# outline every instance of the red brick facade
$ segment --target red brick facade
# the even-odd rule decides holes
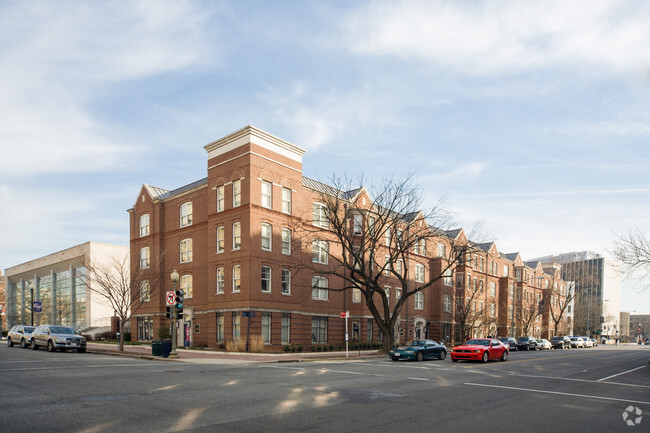
[[[249,325],[250,335],[265,336],[267,350],[281,350],[284,344],[310,346],[315,333],[317,343],[325,342],[339,346],[344,344],[344,320],[340,318],[341,311],[350,310],[350,340],[357,339],[361,342],[377,341],[381,338],[365,304],[354,301],[352,291],[328,291],[325,300],[312,296],[312,278],[316,273],[302,268],[301,264],[311,260],[311,240],[301,239],[295,228],[312,220],[313,205],[322,195],[303,180],[302,167],[303,150],[255,128],[247,127],[208,145],[207,178],[173,191],[144,185],[130,213],[130,240],[132,277],[138,279],[141,266],[146,268],[150,286],[148,297],[134,313],[132,323],[133,339],[148,340],[156,337],[158,328],[170,322],[165,317],[165,293],[174,289],[170,274],[176,269],[187,289],[183,325],[189,328],[189,345],[220,348],[234,338],[233,329],[239,321],[239,338],[245,341]],[[526,266],[518,255],[514,258],[500,254],[494,244],[479,246],[449,277],[438,281],[424,292],[424,303],[420,306],[411,298],[402,310],[399,333],[401,342],[416,337],[452,341],[459,336],[455,320],[456,299],[473,289],[474,279],[480,294],[475,300],[483,303],[484,315],[475,334],[508,336],[511,329],[507,310],[512,304],[519,311],[537,301],[546,281],[559,281],[539,267]],[[437,255],[437,245],[427,245],[427,255],[413,255],[414,259],[425,265],[426,272],[441,272],[447,259]],[[546,312],[534,321],[529,335],[549,336],[548,302]],[[448,252],[452,247],[451,241],[465,236],[460,230],[440,237],[439,242]],[[386,276],[385,287],[390,288],[391,304],[396,298],[399,281]],[[343,282],[329,276],[329,288],[341,288]],[[283,231],[291,230],[289,252],[283,240]],[[236,266],[240,271],[239,291],[234,290]],[[241,311],[256,312],[248,325]],[[516,298],[507,296],[510,285],[516,286]],[[291,278],[289,287],[284,284],[289,271]],[[142,297],[137,284],[133,296]],[[264,236],[263,229],[271,233],[270,241]],[[240,234],[236,242],[234,234],[238,226]],[[330,254],[337,254],[335,247],[331,247]],[[150,254],[140,255],[145,247]],[[290,191],[290,203],[284,200]]]

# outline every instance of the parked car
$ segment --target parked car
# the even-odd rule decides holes
[[[460,360],[474,360],[481,361],[485,363],[489,360],[497,360],[506,361],[509,354],[509,347],[497,339],[489,339],[472,339],[459,346],[453,348],[451,354],[451,360],[456,363]]]
[[[571,347],[571,339],[567,336],[555,336],[550,340],[552,345],[553,345],[553,348],[558,349],[570,349]]]
[[[584,348],[585,346],[584,342],[581,337],[572,336],[571,338],[570,336],[571,343],[571,347],[574,348]]]
[[[553,348],[553,346],[549,340],[543,339],[539,339],[541,340],[537,340],[537,348],[541,350],[547,349],[549,350]]]
[[[519,337],[517,341],[518,350],[535,350],[537,347],[537,340],[533,337]]]
[[[593,342],[589,338],[585,336],[581,336],[582,339],[584,343],[585,347],[585,348],[589,348],[594,347]]]
[[[438,359],[442,360],[446,358],[447,352],[446,346],[433,340],[412,340],[408,346],[401,346],[391,350],[388,357],[394,361],[398,361],[401,359],[421,361],[425,359]]]
[[[48,351],[53,352],[57,350],[65,351],[69,349],[75,349],[80,353],[86,352],[86,339],[82,336],[77,334],[73,328],[64,326],[48,325],[41,325],[33,331],[31,341],[31,349],[36,350],[41,346],[47,347]]]
[[[516,351],[517,349],[517,340],[513,337],[506,337],[498,339],[501,341],[501,342],[508,346],[510,351]]]
[[[29,347],[31,343],[31,336],[36,326],[20,325],[16,325],[7,333],[7,346],[12,348],[14,344],[19,344],[23,348]]]
[[[589,339],[592,341],[593,347],[597,347],[598,345],[598,341],[594,338]]]

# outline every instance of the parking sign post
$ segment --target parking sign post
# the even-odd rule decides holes
[[[349,311],[348,311],[340,313],[340,317],[345,319],[345,339],[346,353],[346,357],[349,357],[348,347],[348,323]]]

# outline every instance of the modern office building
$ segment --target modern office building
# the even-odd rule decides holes
[[[619,336],[623,341],[627,341],[634,338],[633,337],[630,331],[631,331],[631,325],[630,327],[631,320],[629,312],[620,312],[620,329]]]
[[[301,237],[301,228],[328,225],[321,215],[324,197],[336,196],[366,207],[368,212],[358,217],[359,228],[370,226],[372,199],[363,187],[343,191],[304,176],[302,164],[303,149],[249,125],[207,145],[207,177],[171,191],[144,184],[130,210],[130,249],[132,278],[141,280],[134,287],[133,297],[142,301],[134,317],[138,340],[149,340],[171,321],[165,317],[167,293],[179,288],[185,292],[183,317],[175,324],[177,343],[193,346],[221,347],[232,341],[246,339],[246,334],[261,336],[268,350],[281,350],[285,344],[312,345],[344,343],[345,325],[340,312],[350,311],[350,342],[378,342],[383,338],[359,292],[352,290],[341,291],[344,281],[329,273],[340,248],[325,235],[319,241]],[[401,310],[396,331],[397,342],[418,338],[432,338],[452,342],[460,337],[459,306],[470,304],[465,312],[466,336],[507,335],[526,330],[529,335],[546,336],[549,331],[549,308],[557,309],[556,300],[561,297],[544,290],[557,282],[564,291],[564,283],[555,275],[546,274],[538,263],[530,267],[516,254],[514,258],[499,253],[494,243],[475,245],[459,267],[407,301]],[[441,233],[409,252],[407,269],[413,270],[409,284],[416,284],[432,272],[442,272],[454,245],[468,241],[462,229]],[[380,277],[390,307],[401,298],[403,287],[391,272]],[[377,265],[385,266],[384,251],[376,251]],[[501,320],[508,315],[508,306],[512,306],[512,320]],[[174,270],[179,274],[176,283],[170,279]],[[390,266],[402,267],[399,260]]]
[[[70,326],[80,330],[96,327],[110,326],[113,310],[102,297],[93,292],[92,287],[93,283],[86,276],[89,263],[99,266],[111,266],[114,259],[124,258],[129,252],[127,247],[91,242],[88,242],[5,269],[7,301],[6,309],[7,317],[7,326],[11,327],[16,324],[58,324]],[[35,308],[31,309],[34,302]]]
[[[599,254],[589,251],[582,251],[542,257],[534,260],[544,263],[558,263],[562,265],[562,280],[572,281],[572,286],[575,291],[574,304],[574,332],[579,335],[585,335],[592,336],[597,334],[611,338],[615,338],[620,335],[620,299],[621,295],[620,284],[620,273]]]

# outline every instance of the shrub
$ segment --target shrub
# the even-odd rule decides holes
[[[304,347],[303,346],[301,343],[299,346],[298,344],[297,350],[298,352],[302,352]]]
[[[232,341],[230,340],[226,342],[225,347],[226,351],[231,352],[241,352],[245,351],[245,342],[240,340],[236,341]]]
[[[262,336],[260,335],[252,335],[250,338],[250,345],[249,343],[250,352],[256,353],[260,353],[264,352],[265,344]]]
[[[289,345],[283,345],[283,351],[286,352],[290,352],[291,350],[291,346]]]
[[[130,342],[131,340],[131,332],[124,332],[124,341],[126,342]]]
[[[163,340],[165,339],[169,339],[171,338],[170,329],[168,325],[161,325],[158,329],[158,338]]]

